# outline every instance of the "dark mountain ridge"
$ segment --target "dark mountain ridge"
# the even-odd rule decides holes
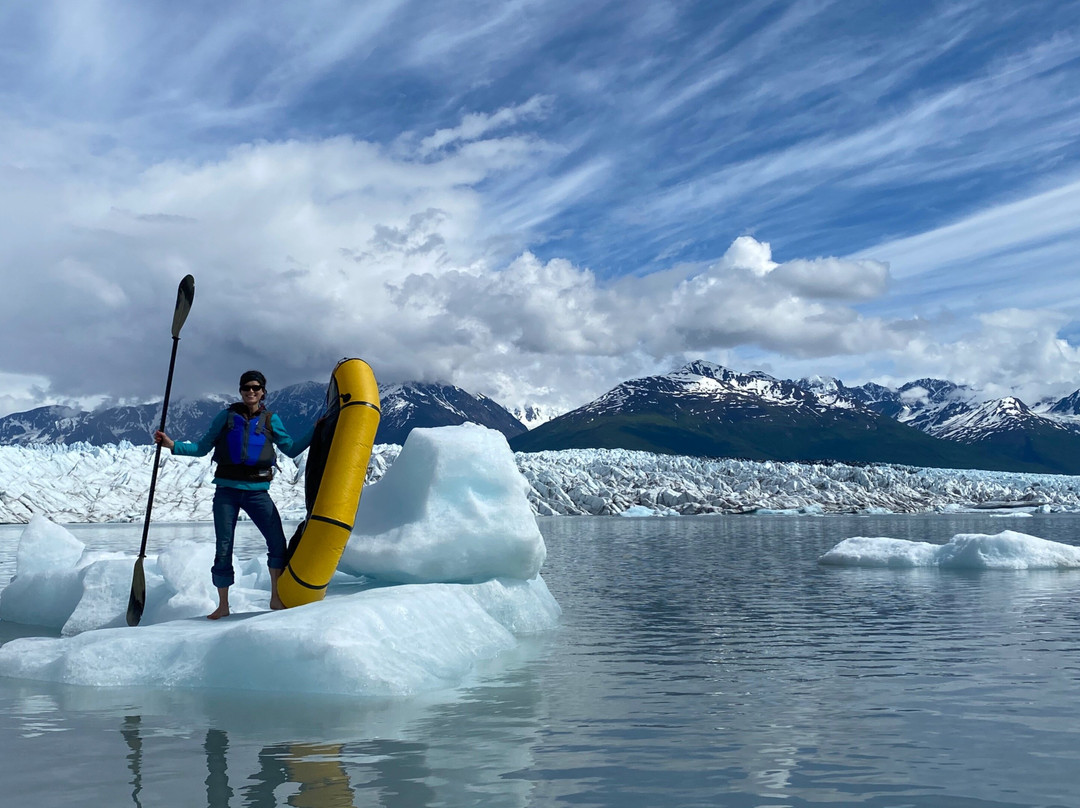
[[[116,444],[124,440],[136,445],[150,444],[153,431],[160,425],[161,403],[101,408],[94,411],[82,411],[66,407],[44,407],[0,418],[0,445],[65,444],[84,442],[94,445]],[[379,387],[382,415],[376,439],[378,443],[403,443],[411,428],[462,424],[469,421],[496,429],[509,438],[526,431],[526,427],[498,404],[485,396],[475,396],[455,386],[413,382]],[[288,430],[295,436],[303,434],[325,408],[326,384],[306,382],[270,392],[266,405],[280,417]],[[173,399],[169,406],[167,430],[172,437],[194,440],[202,436],[216,414],[234,400],[223,396],[203,399]]]
[[[967,441],[941,439],[896,419],[905,415],[915,418],[905,398],[941,399],[938,404],[955,403],[957,384],[919,380],[892,394],[884,387],[847,388],[835,379],[803,380],[799,383],[776,379],[763,373],[743,374],[700,360],[671,373],[627,381],[594,401],[511,440],[511,447],[520,451],[577,448],[626,448],[673,454],[744,458],[753,460],[879,462],[921,466],[1080,474],[1080,435],[1065,428],[1054,432],[1058,445],[1023,431],[1005,443],[991,428]],[[1029,412],[1035,420],[1024,421],[1025,428],[1042,429],[1042,417]]]

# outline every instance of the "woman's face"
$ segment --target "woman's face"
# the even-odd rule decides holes
[[[253,407],[257,406],[265,396],[265,389],[256,381],[249,381],[240,386],[240,390],[241,398],[244,404]]]

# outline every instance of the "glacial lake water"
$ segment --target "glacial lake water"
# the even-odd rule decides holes
[[[891,570],[821,567],[816,558],[843,538],[862,534],[943,543],[957,533],[1015,531],[1080,545],[1080,515],[1038,515],[1028,518],[932,514],[916,516],[569,518],[539,520],[550,552],[542,575],[564,610],[560,629],[529,640],[512,653],[479,667],[458,689],[382,703],[335,698],[279,698],[238,691],[119,691],[0,679],[0,777],[3,804],[143,806],[659,806],[953,808],[1080,805],[1080,572]],[[72,527],[89,546],[135,551],[140,525]],[[19,526],[0,527],[0,583],[10,577]],[[155,526],[153,541],[210,535],[209,525]],[[258,554],[258,536],[244,523],[239,554]],[[0,638],[9,639],[25,630],[0,623]]]

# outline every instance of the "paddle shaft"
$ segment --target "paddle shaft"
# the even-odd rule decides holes
[[[161,452],[161,444],[159,443],[156,448],[142,536],[139,558],[145,557],[153,503]],[[164,432],[166,423],[166,417],[170,396],[179,339],[178,335],[172,337],[173,341],[167,380],[162,409],[159,431]]]

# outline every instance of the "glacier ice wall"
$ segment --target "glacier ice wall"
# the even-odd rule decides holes
[[[659,514],[740,513],[756,510],[795,511],[810,513],[889,512],[926,512],[1002,502],[1028,501],[1032,506],[1052,510],[1080,510],[1080,477],[877,465],[856,466],[837,463],[758,462],[673,456],[613,449],[583,450],[515,454],[516,463],[529,484],[528,500],[538,515],[613,515],[632,509]],[[68,446],[0,447],[0,523],[26,523],[36,513],[58,522],[140,521],[143,516],[154,448],[123,443],[102,448],[80,443]],[[207,521],[211,520],[212,467],[208,459],[165,456],[161,462],[153,516],[158,521]],[[286,520],[303,518],[303,455],[297,465],[284,456],[270,492]],[[401,450],[397,445],[375,446],[368,474],[369,482],[381,478]]]

